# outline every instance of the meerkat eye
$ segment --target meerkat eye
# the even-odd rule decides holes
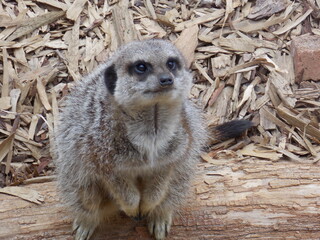
[[[137,64],[136,64],[134,69],[136,73],[141,74],[145,73],[148,69],[147,65],[144,63],[139,63]]]
[[[169,59],[166,64],[169,70],[175,70],[177,67],[177,61],[174,59]]]
[[[127,66],[128,71],[130,74],[134,74],[143,77],[147,74],[151,72],[153,68],[151,63],[143,61],[144,60],[138,60],[132,63],[129,63]]]

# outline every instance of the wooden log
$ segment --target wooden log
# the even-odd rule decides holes
[[[210,240],[215,239],[320,239],[320,171],[319,164],[305,163],[300,164],[287,161],[274,162],[255,159],[219,159],[199,164],[198,173],[194,181],[187,204],[176,216],[168,239]],[[71,215],[62,205],[56,191],[55,182],[50,182],[23,186],[37,191],[45,197],[44,203],[39,205],[8,195],[0,194],[0,239],[73,239],[71,228]],[[121,239],[139,239],[144,240],[151,239],[145,226],[145,221],[136,221],[124,216],[119,216],[100,227],[94,239]]]

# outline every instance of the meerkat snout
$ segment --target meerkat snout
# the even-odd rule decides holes
[[[173,85],[174,81],[171,75],[167,73],[162,73],[164,74],[160,74],[159,79],[159,83],[161,87],[169,87]]]

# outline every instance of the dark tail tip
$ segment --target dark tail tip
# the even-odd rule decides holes
[[[243,132],[253,126],[253,124],[251,121],[247,120],[232,120],[232,121],[224,123],[215,127],[215,133],[218,135],[214,137],[221,141],[223,141],[231,138],[235,138],[241,136]]]

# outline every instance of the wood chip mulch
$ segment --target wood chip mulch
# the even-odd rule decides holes
[[[230,140],[212,145],[208,153],[202,156],[202,161],[209,161],[222,151],[240,158],[251,156],[272,161],[286,160],[299,163],[308,161],[317,164],[320,159],[320,82],[314,81],[296,82],[290,50],[290,44],[293,37],[307,33],[319,35],[320,0],[305,1],[267,0],[250,1],[246,0],[178,0],[172,1],[162,0],[110,1],[92,0],[41,0],[15,1],[7,0],[0,3],[0,167],[0,186],[51,180],[55,168],[50,155],[50,142],[59,111],[59,103],[68,93],[74,83],[81,80],[81,76],[90,72],[122,44],[137,39],[160,38],[169,39],[183,52],[194,74],[194,85],[190,94],[203,108],[207,115],[209,125],[215,125],[233,119],[248,119],[253,121],[254,127],[248,131],[247,136],[237,140]]]

